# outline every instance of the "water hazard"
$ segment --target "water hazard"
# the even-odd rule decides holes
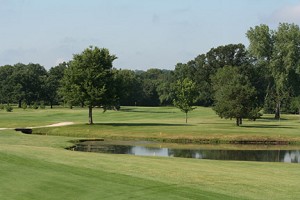
[[[210,145],[209,147],[204,145],[170,145],[170,147],[166,147],[166,144],[162,145],[157,143],[147,142],[122,142],[112,141],[108,142],[104,141],[85,141],[77,144],[71,149],[76,151],[93,152],[116,154],[128,154],[142,156],[153,156],[174,157],[178,157],[200,159],[225,160],[252,161],[275,162],[300,163],[300,150],[296,150],[294,146],[293,149],[289,149],[289,146],[286,146],[282,149],[273,149],[277,147],[273,145],[271,149],[267,146],[263,147],[261,146],[258,148],[254,146],[247,146],[242,148],[230,147],[215,145],[214,146]]]

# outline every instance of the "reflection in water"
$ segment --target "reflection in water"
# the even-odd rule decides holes
[[[143,156],[153,156],[176,157],[192,158],[201,159],[226,160],[254,161],[275,162],[300,163],[300,150],[212,150],[190,149],[159,148],[146,147],[142,146],[116,145],[101,143],[95,143],[91,142],[84,142],[77,144],[74,148],[75,151],[96,152],[102,153],[123,154],[129,154]]]

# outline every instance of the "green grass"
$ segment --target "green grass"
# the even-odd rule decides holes
[[[153,107],[125,107],[118,111],[108,111],[103,113],[101,109],[94,109],[94,119],[95,125],[87,125],[87,109],[64,109],[28,110],[24,111],[15,109],[13,113],[8,113],[2,112],[0,118],[0,127],[34,126],[51,124],[63,121],[71,121],[76,122],[76,125],[66,127],[46,128],[35,129],[34,133],[40,134],[97,138],[130,139],[147,139],[174,142],[202,142],[208,140],[215,142],[227,143],[231,141],[251,140],[252,141],[289,141],[293,143],[300,143],[300,119],[298,115],[283,115],[280,121],[273,119],[273,115],[264,115],[263,118],[256,121],[252,121],[244,120],[242,127],[236,127],[234,120],[229,120],[221,119],[209,108],[204,108],[200,107],[189,114],[189,123],[185,124],[184,114],[177,109],[172,107],[165,107],[161,108]]]
[[[75,152],[63,149],[72,145],[71,140],[76,140],[81,137],[129,138],[138,139],[174,139],[178,138],[193,139],[201,138],[242,139],[286,139],[300,142],[299,121],[299,116],[289,115],[283,115],[284,120],[276,121],[270,116],[255,122],[245,121],[242,127],[236,127],[233,121],[219,119],[210,108],[199,108],[191,113],[188,126],[184,122],[184,114],[173,108],[141,108],[129,107],[120,112],[110,111],[105,113],[95,108],[94,119],[97,124],[92,126],[86,125],[87,119],[87,109],[22,110],[16,109],[11,113],[0,111],[0,127],[18,127],[46,125],[63,121],[72,121],[78,123],[73,126],[49,128],[41,128],[33,131],[48,135],[27,135],[11,130],[0,131],[0,199],[96,199],[299,199],[300,193],[300,164],[203,160],[178,158],[148,157],[143,157],[127,155],[115,155],[95,153]]]
[[[67,146],[70,138],[50,136],[26,135],[12,131],[0,131],[0,175],[1,179],[0,186],[0,199],[122,199],[297,199],[300,195],[300,164],[245,162],[220,161],[174,158],[144,157],[125,155],[114,155],[66,151],[63,147]]]

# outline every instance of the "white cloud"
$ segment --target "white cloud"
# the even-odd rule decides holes
[[[284,22],[300,24],[300,4],[295,4],[297,5],[287,5],[283,7],[282,7],[271,14],[271,16],[267,17],[266,21],[275,23]]]

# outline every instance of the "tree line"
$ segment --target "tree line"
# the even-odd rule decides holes
[[[207,53],[199,55],[186,63],[177,63],[174,70],[150,69],[146,71],[138,70],[114,69],[112,63],[117,57],[110,54],[108,50],[95,47],[86,48],[81,54],[76,54],[70,62],[64,62],[48,70],[39,64],[24,64],[6,65],[0,67],[0,104],[16,104],[20,107],[30,106],[36,104],[52,105],[85,106],[89,107],[90,115],[93,107],[100,106],[105,109],[123,106],[156,106],[175,105],[187,114],[196,106],[211,106],[221,118],[235,118],[238,126],[244,117],[254,120],[260,116],[262,110],[266,113],[273,113],[278,120],[281,112],[299,113],[300,107],[300,30],[298,25],[285,23],[280,23],[277,29],[272,30],[266,25],[260,25],[249,29],[246,34],[250,44],[247,48],[242,44],[231,44],[212,48]]]

